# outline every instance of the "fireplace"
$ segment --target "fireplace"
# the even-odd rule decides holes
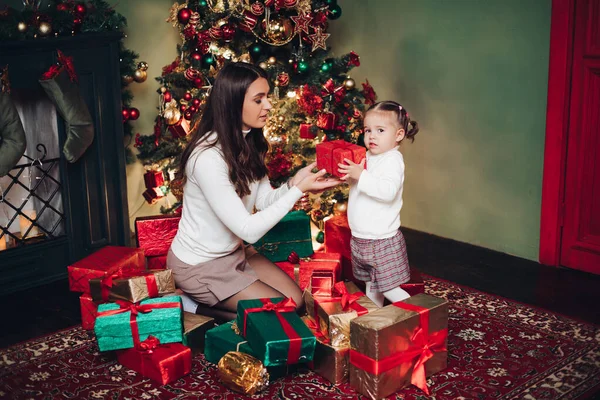
[[[58,280],[66,277],[66,267],[105,245],[130,245],[125,168],[124,142],[120,99],[121,81],[119,69],[119,34],[99,34],[71,37],[8,42],[0,44],[0,66],[8,65],[12,99],[16,106],[26,133],[27,152],[8,174],[0,179],[0,286],[0,295]],[[68,163],[61,151],[66,137],[64,123],[37,80],[56,60],[58,49],[72,58],[79,80],[79,87],[94,121],[95,139],[84,155],[74,163]]]

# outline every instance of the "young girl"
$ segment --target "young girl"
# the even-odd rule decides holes
[[[246,63],[231,63],[222,68],[215,81],[201,120],[182,156],[178,176],[185,179],[181,220],[167,258],[167,265],[173,272],[175,283],[184,293],[184,310],[193,312],[199,302],[203,305],[202,313],[224,319],[234,319],[238,300],[271,297],[292,297],[300,307],[303,295],[295,282],[276,266],[251,247],[244,247],[242,242],[254,243],[284,217],[305,192],[318,192],[340,184],[332,179],[324,179],[325,170],[312,174],[314,163],[300,170],[286,185],[274,190],[269,183],[265,161],[268,144],[262,130],[266,123],[271,105],[268,96],[270,89],[266,74],[262,69]],[[254,207],[260,211],[252,214]]]
[[[411,121],[407,112],[400,104],[392,101],[382,101],[371,106],[365,115],[364,126],[364,141],[367,148],[366,161],[368,169],[364,169],[365,159],[358,164],[346,159],[344,163],[338,165],[340,173],[344,174],[342,179],[348,181],[350,188],[348,207],[348,221],[352,233],[351,244],[353,272],[356,278],[366,282],[366,295],[378,305],[382,306],[385,298],[392,302],[403,300],[410,295],[398,286],[410,280],[410,273],[404,237],[400,231],[400,211],[402,207],[402,197],[404,177],[404,159],[398,148],[400,142],[406,138],[413,140],[419,129],[416,121]]]

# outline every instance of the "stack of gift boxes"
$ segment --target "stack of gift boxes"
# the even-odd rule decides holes
[[[191,372],[192,350],[202,350],[206,330],[214,326],[214,320],[208,317],[182,312],[181,299],[175,293],[175,286],[171,271],[164,269],[147,270],[144,249],[138,248],[107,246],[68,267],[70,291],[82,292],[80,298],[83,329],[94,330],[100,352],[115,351],[119,363],[162,384],[167,384]]]

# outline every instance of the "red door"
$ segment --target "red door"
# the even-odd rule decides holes
[[[600,0],[577,0],[575,4],[575,28],[574,32],[570,103],[569,110],[568,140],[565,181],[564,214],[560,261],[563,266],[600,274]]]

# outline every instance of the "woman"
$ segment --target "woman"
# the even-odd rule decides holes
[[[250,246],[245,248],[242,242],[254,243],[284,217],[305,192],[318,192],[339,184],[338,180],[322,178],[326,171],[311,173],[314,163],[302,169],[282,187],[274,190],[269,183],[265,161],[268,144],[262,131],[272,106],[268,98],[269,86],[265,72],[260,68],[244,63],[233,63],[223,67],[215,81],[202,118],[188,145],[182,154],[179,176],[184,179],[183,209],[178,231],[168,255],[167,266],[172,269],[176,285],[193,299],[201,304],[225,312],[208,314],[223,318],[234,318],[238,300],[283,296],[293,298],[299,307],[303,304],[301,291],[291,278]],[[195,307],[184,297],[184,309],[195,311]],[[260,211],[252,213],[255,208]]]

